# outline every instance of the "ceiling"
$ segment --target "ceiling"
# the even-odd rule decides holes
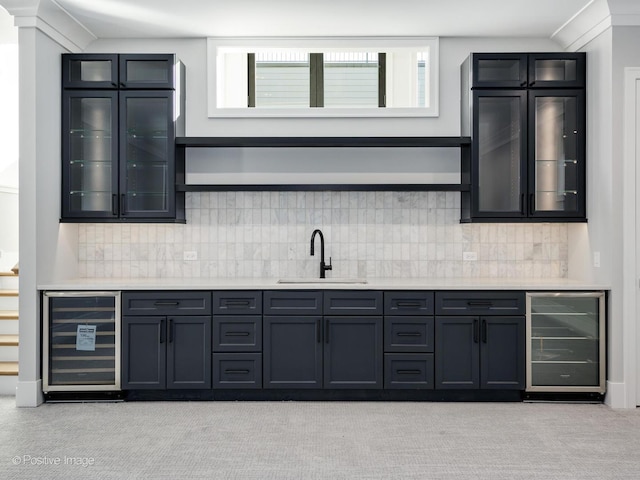
[[[59,5],[98,38],[125,38],[241,36],[506,36],[547,38],[593,0],[319,0],[55,0]]]

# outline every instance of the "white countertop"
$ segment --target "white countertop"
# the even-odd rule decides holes
[[[585,282],[567,279],[484,278],[382,278],[366,279],[366,283],[350,283],[344,281],[349,279],[338,279],[343,281],[338,283],[329,278],[324,281],[304,278],[302,283],[278,283],[278,279],[270,278],[97,278],[78,278],[37,285],[40,290],[230,290],[315,289],[368,290],[529,290],[535,291],[604,290],[610,289],[609,285],[593,282]]]

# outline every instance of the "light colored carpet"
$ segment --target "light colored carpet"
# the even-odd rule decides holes
[[[0,439],[3,445],[0,460],[0,478],[5,479],[234,479],[485,479],[489,480],[546,479],[640,479],[640,410],[613,410],[603,405],[522,403],[270,402],[158,402],[47,404],[35,409],[16,408],[13,397],[0,397]],[[68,464],[71,457],[92,465],[84,466]]]

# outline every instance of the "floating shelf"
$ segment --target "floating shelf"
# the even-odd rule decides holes
[[[470,162],[471,137],[459,137],[176,137],[176,143],[178,163],[184,166],[185,148],[386,148],[401,148],[405,147],[420,148],[460,148],[460,165]],[[179,174],[175,191],[182,192],[228,191],[417,191],[466,192],[470,191],[470,185],[468,181],[453,184],[447,183],[421,183],[405,184],[401,183],[385,184],[372,183],[354,184],[333,183],[329,184],[300,183],[294,184],[185,184],[183,175]]]

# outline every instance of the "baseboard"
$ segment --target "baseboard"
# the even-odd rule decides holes
[[[629,402],[627,395],[627,389],[624,382],[615,382],[607,381],[607,393],[605,399],[605,403],[612,408],[636,408],[635,401]]]
[[[42,389],[42,383],[41,379],[36,381],[18,381],[16,389],[16,407],[36,407],[42,404],[44,400]]]

